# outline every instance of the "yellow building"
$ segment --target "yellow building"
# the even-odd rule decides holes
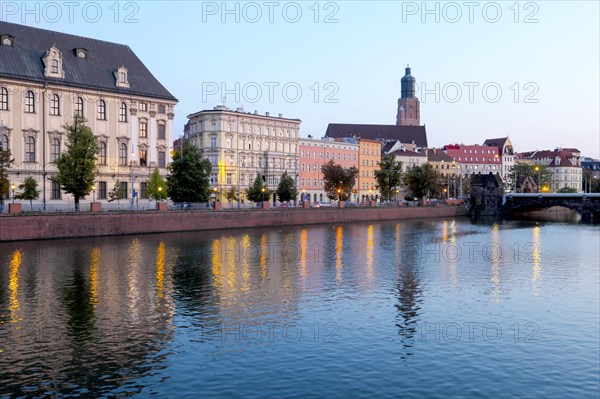
[[[379,163],[381,159],[381,142],[376,140],[364,139],[358,139],[359,147],[359,160],[358,195],[359,201],[367,201],[370,199],[374,199],[379,198],[379,194],[375,177],[375,170],[379,170]]]
[[[57,171],[54,163],[66,148],[66,133],[62,126],[73,122],[74,114],[82,115],[97,138],[100,151],[97,160],[97,178],[93,195],[97,200],[104,201],[118,179],[130,199],[134,191],[143,194],[149,177],[155,167],[165,176],[170,159],[169,146],[173,130],[174,107],[177,101],[150,72],[128,46],[9,23],[0,22],[0,125],[0,146],[11,151],[15,163],[9,170],[9,183],[17,186],[30,176],[36,179],[41,192],[39,201],[33,203],[36,209],[64,208],[73,198],[61,191],[60,185],[49,180]]]
[[[294,178],[297,174],[297,155],[300,120],[285,118],[281,115],[274,117],[267,113],[260,115],[256,112],[249,113],[240,108],[234,111],[224,106],[218,106],[211,110],[204,110],[187,116],[189,120],[186,128],[189,132],[189,140],[202,150],[213,166],[209,182],[213,198],[225,202],[225,193],[233,189],[243,200],[245,191],[252,183],[258,174],[263,178],[269,190],[275,190],[284,171]]]

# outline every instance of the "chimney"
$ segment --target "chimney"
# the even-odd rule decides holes
[[[283,114],[282,116],[282,113],[279,113],[278,116],[280,118],[282,118]]]
[[[270,112],[265,112],[265,116],[270,116]]]

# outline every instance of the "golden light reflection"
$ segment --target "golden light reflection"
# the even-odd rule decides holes
[[[531,244],[532,257],[533,261],[532,276],[532,291],[533,295],[538,296],[539,294],[539,284],[541,277],[541,269],[540,236],[540,227],[536,225],[533,229],[533,240]]]
[[[91,252],[90,257],[90,281],[91,299],[92,305],[95,309],[99,302],[98,289],[98,271],[101,255],[101,249],[98,247],[94,247]]]
[[[242,237],[241,242],[242,250],[241,254],[242,274],[242,288],[241,286],[242,291],[247,293],[250,292],[250,269],[249,254],[251,242],[250,237],[247,233]]]
[[[165,272],[165,245],[163,241],[160,241],[156,253],[156,294],[157,298],[162,299],[164,298],[164,286],[165,280],[164,282]]]
[[[10,293],[9,298],[9,309],[11,317],[11,322],[15,323],[21,319],[17,317],[17,313],[20,308],[20,304],[18,299],[19,277],[19,270],[22,262],[23,254],[21,250],[15,250],[11,257],[9,268],[9,289]]]
[[[128,277],[128,282],[130,305],[130,314],[137,320],[139,307],[137,304],[139,300],[139,294],[137,276],[138,267],[142,254],[142,245],[139,239],[133,239],[129,246],[129,254],[128,254],[130,261]]]
[[[237,251],[237,241],[234,237],[229,237],[225,242],[225,246],[224,251],[227,264],[225,275],[226,278],[227,288],[230,294],[234,294],[238,290],[237,279],[237,269],[236,265]]]
[[[343,240],[343,229],[340,225],[336,229],[336,282],[341,282],[342,262]]]
[[[308,233],[307,229],[302,229],[300,237],[300,264],[301,276],[304,282],[304,279],[305,281],[307,275],[306,266],[306,261],[307,241],[307,237]]]
[[[442,233],[443,237],[442,238],[445,243],[448,239],[448,222],[446,221],[444,221],[442,227]]]
[[[221,271],[220,270],[220,244],[218,239],[214,239],[212,246],[212,263],[213,283],[216,288],[219,284]]]
[[[373,278],[373,257],[374,259],[373,252],[374,247],[373,238],[373,232],[374,226],[369,224],[367,231],[367,254],[366,252],[367,258],[367,277],[370,282]]]
[[[268,256],[267,258],[268,252],[268,248],[267,237],[266,233],[263,233],[261,237],[261,261],[260,266],[261,272],[261,276],[263,280],[266,278],[267,264]]]

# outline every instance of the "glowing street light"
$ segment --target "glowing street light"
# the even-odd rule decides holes
[[[15,193],[16,185],[14,183],[11,185],[12,193],[12,201],[14,204],[15,197]]]
[[[92,185],[91,190],[92,188],[93,196],[93,202],[95,202],[95,194],[96,186],[94,185]]]

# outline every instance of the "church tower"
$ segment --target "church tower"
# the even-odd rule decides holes
[[[398,101],[398,108],[396,125],[403,126],[409,126],[411,125],[420,126],[420,104],[418,98],[415,97],[415,79],[411,74],[411,69],[407,66],[404,77],[401,80],[401,97]]]

